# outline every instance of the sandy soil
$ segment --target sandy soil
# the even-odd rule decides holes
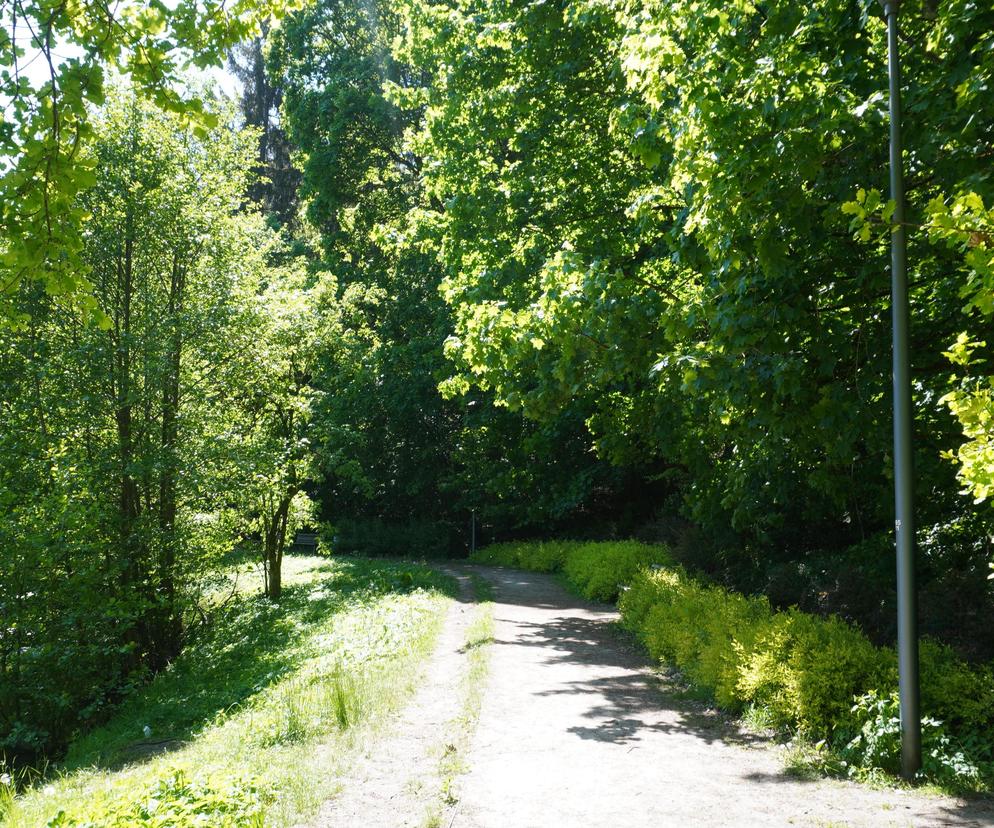
[[[931,797],[914,791],[880,790],[832,780],[802,781],[784,775],[778,746],[739,731],[722,718],[669,687],[646,666],[646,660],[611,626],[617,616],[612,608],[588,604],[570,596],[550,576],[481,567],[477,571],[495,585],[495,640],[490,662],[490,677],[477,730],[467,757],[469,771],[459,784],[460,804],[450,824],[459,828],[654,826],[971,826],[994,825],[994,800],[966,801]]]

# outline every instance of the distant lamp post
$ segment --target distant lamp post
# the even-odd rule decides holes
[[[911,780],[921,767],[921,736],[919,664],[915,562],[915,528],[913,506],[912,430],[913,426],[909,350],[909,323],[910,317],[907,282],[905,207],[900,86],[898,0],[881,0],[887,25],[890,114],[890,179],[891,197],[895,206],[892,216],[892,257],[891,272],[892,294],[895,521],[897,583],[898,653],[901,742],[902,747],[901,774],[906,779]]]
[[[474,507],[471,511],[471,555],[476,553],[476,511]]]

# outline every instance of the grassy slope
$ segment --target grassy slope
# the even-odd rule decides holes
[[[385,713],[400,706],[416,685],[419,662],[431,649],[452,582],[419,566],[376,561],[295,557],[287,560],[285,598],[276,606],[256,596],[242,595],[225,608],[211,630],[188,648],[173,665],[127,703],[109,723],[73,744],[59,776],[0,806],[4,826],[110,825],[284,825],[312,812],[335,789],[337,772],[357,742],[368,737]]]

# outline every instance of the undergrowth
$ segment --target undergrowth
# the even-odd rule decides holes
[[[256,595],[238,594],[207,631],[147,687],[136,693],[106,725],[73,743],[64,763],[16,795],[0,776],[0,821],[11,828],[110,826],[251,826],[291,824],[314,810],[333,790],[351,750],[408,697],[417,679],[419,663],[431,648],[453,582],[420,566],[381,561],[288,557],[284,595],[278,605]]]

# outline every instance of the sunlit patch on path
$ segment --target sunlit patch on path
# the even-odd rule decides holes
[[[642,655],[613,628],[617,615],[610,607],[590,604],[567,594],[551,576],[512,570],[475,568],[495,586],[495,630],[488,686],[474,740],[468,755],[469,771],[460,784],[460,808],[452,823],[457,828],[531,828],[561,826],[759,826],[801,825],[904,826],[994,826],[994,802],[932,797],[917,791],[881,790],[830,779],[807,781],[786,775],[778,747],[737,728],[655,675]]]

